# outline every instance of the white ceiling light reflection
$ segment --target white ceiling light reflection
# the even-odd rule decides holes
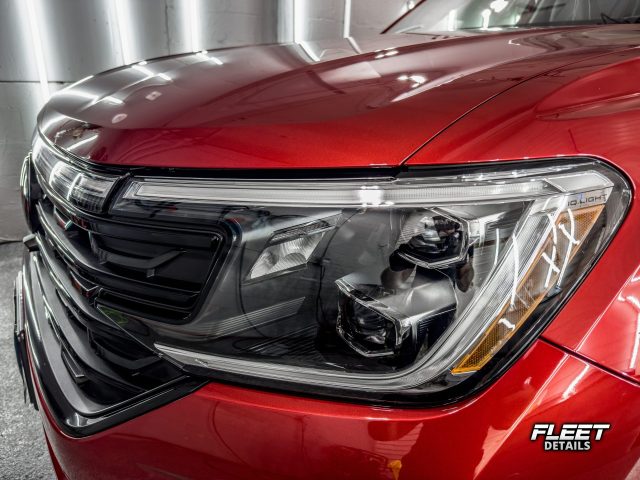
[[[304,1],[296,0],[292,0],[293,22],[293,41],[296,43],[303,41],[305,37],[305,28],[306,24],[305,20]]]
[[[25,4],[28,23],[31,36],[32,46],[41,89],[41,96],[42,103],[46,102],[49,98],[50,94],[47,72],[43,47],[38,18],[38,13],[36,9],[35,0],[26,0]]]
[[[307,17],[305,9],[305,0],[293,0],[292,6],[293,14],[293,40],[301,49],[305,55],[309,59],[314,62],[320,61],[320,57],[316,54],[310,46],[305,40],[306,34],[306,23]]]
[[[118,106],[126,103],[122,100],[110,95],[101,98],[99,95],[93,94],[89,92],[79,88],[71,89],[67,88],[54,93],[53,97],[75,97],[85,99],[91,101],[92,104],[103,102],[112,105]]]
[[[63,122],[71,118],[64,115],[52,114],[51,118],[40,126],[40,130],[43,132],[47,132],[51,127],[55,125]]]
[[[113,123],[111,124],[115,124],[119,123],[123,121],[127,118],[127,114],[123,113],[119,113],[119,114],[114,115],[111,122]]]
[[[124,104],[124,101],[112,96],[106,96],[108,97],[104,97],[101,101],[108,103],[112,105],[120,105]]]
[[[200,34],[200,29],[201,25],[200,16],[201,18],[199,0],[183,0],[181,4],[183,8],[182,12],[183,22],[183,30],[185,33],[185,42],[189,51],[194,52],[199,50],[202,48]]]
[[[429,88],[434,88],[450,80],[445,77],[440,78],[427,83],[429,79],[426,74],[415,73],[411,74],[407,73],[408,74],[403,74],[397,77],[398,81],[408,83],[409,88],[391,100],[392,102],[396,102],[404,100],[420,93]]]
[[[150,77],[154,77],[154,73],[150,70],[147,68],[143,66],[147,64],[146,60],[138,64],[134,65],[131,66],[132,69],[139,71]]]
[[[129,2],[126,0],[113,0],[113,9],[115,14],[117,34],[119,39],[123,64],[129,64],[134,61],[132,50],[132,29],[129,20],[131,17],[131,13],[129,10]]]
[[[412,10],[416,7],[416,1],[414,0],[407,0],[403,6],[401,12],[401,14],[404,14]]]
[[[97,100],[98,96],[85,91],[81,89],[75,89],[71,90],[62,90],[54,94],[54,96],[63,96],[76,97],[85,99],[93,101]]]
[[[301,41],[298,44],[304,52],[308,58],[312,60],[313,62],[317,62],[320,61],[320,58],[313,50],[308,44],[307,42]]]
[[[393,48],[389,48],[385,49],[379,49],[374,51],[375,55],[375,59],[380,59],[397,55],[399,53],[397,49]]]
[[[633,306],[637,313],[637,317],[635,337],[629,364],[629,369],[634,371],[634,373],[637,373],[638,365],[638,353],[640,349],[640,301],[634,296],[626,296],[626,301]]]
[[[362,52],[362,50],[357,42],[354,38],[349,36],[350,37],[346,37],[346,38],[348,42],[351,46],[354,51],[355,52],[359,54],[363,53]]]
[[[562,395],[562,400],[565,400],[576,393],[576,388],[580,382],[586,375],[590,369],[590,365],[586,365],[583,369],[571,382]]]
[[[70,85],[67,86],[56,93],[57,94],[74,88],[80,85],[93,78],[94,76],[95,75],[90,75],[88,76],[83,78]]]
[[[350,38],[351,13],[352,7],[351,0],[344,0],[344,5],[343,28],[343,38]]]
[[[492,13],[490,9],[486,9],[481,13],[482,21],[482,29],[489,29],[490,19]]]
[[[404,82],[410,82],[411,88],[416,88],[426,83],[428,79],[425,75],[421,74],[404,74],[400,76],[399,75],[398,80]]]
[[[146,99],[150,101],[153,101],[160,97],[162,94],[162,93],[156,90],[153,91],[145,96]]]
[[[207,50],[203,50],[195,54],[197,56],[213,63],[220,66],[224,64],[224,62],[217,57],[211,55],[210,56],[208,51]]]
[[[489,6],[494,12],[499,13],[503,11],[508,5],[509,4],[508,0],[494,0]]]
[[[71,151],[73,151],[84,145],[85,145],[94,141],[98,138],[98,134],[95,134],[90,136],[85,139],[81,140],[70,146],[66,148],[66,150]]]
[[[457,9],[452,9],[449,13],[448,15],[447,26],[448,31],[453,31],[457,30]]]
[[[74,89],[65,88],[53,94],[53,97],[73,97],[82,98],[90,101],[92,105],[101,102],[106,103],[110,105],[123,105],[124,101],[111,95],[107,95],[106,97],[99,98],[101,97],[80,88],[72,88]],[[76,84],[80,84],[78,81]]]
[[[172,80],[170,76],[165,73],[154,73],[153,71],[146,67],[147,63],[146,61],[143,61],[131,66],[130,68],[140,72],[145,75],[144,81],[154,77],[158,77],[164,79],[162,80],[170,81]]]

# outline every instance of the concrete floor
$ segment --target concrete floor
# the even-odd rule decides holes
[[[38,412],[24,402],[22,382],[16,365],[13,341],[13,321],[14,317],[13,294],[13,283],[21,265],[22,243],[8,243],[0,245],[0,365],[4,365],[3,373],[0,377],[0,479],[51,479],[55,478],[49,457]]]
[[[21,379],[16,364],[13,343],[13,284],[22,262],[22,244],[19,240],[26,234],[26,227],[22,217],[19,200],[18,178],[23,157],[29,146],[23,141],[4,141],[0,140],[0,365],[4,365],[3,373],[0,377],[0,480],[9,479],[55,479],[44,437],[39,414],[32,407],[25,404]]]

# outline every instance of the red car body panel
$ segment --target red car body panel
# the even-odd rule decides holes
[[[57,145],[91,161],[112,165],[196,168],[316,168],[397,166],[438,133],[472,109],[500,93],[541,73],[605,52],[634,46],[636,31],[621,29],[604,43],[598,30],[571,29],[564,31],[514,32],[490,36],[433,37],[417,35],[384,38],[358,44],[363,53],[345,52],[345,44],[279,45],[225,50],[165,58],[101,74],[52,97],[39,121],[43,132]],[[310,51],[327,52],[322,62],[313,63],[307,56]],[[405,45],[410,40],[418,44]]]
[[[640,306],[640,218],[635,190],[640,174],[636,143],[640,124],[636,80],[640,71],[639,29],[636,25],[504,33],[470,38],[386,37],[361,45],[362,53],[349,55],[335,47],[305,46],[325,53],[326,62],[308,63],[300,46],[273,46],[212,52],[224,65],[193,55],[151,61],[144,66],[150,73],[126,67],[95,77],[52,99],[41,115],[41,128],[53,142],[81,157],[109,165],[197,168],[307,168],[442,165],[583,155],[599,157],[626,173],[634,189],[634,202],[623,225],[597,265],[540,339],[495,383],[478,395],[456,405],[429,409],[393,409],[325,401],[212,383],[186,397],[100,433],[81,439],[67,437],[56,425],[39,391],[39,402],[57,473],[61,478],[372,479],[561,478],[620,479],[637,477],[640,452],[640,372],[638,365]],[[529,440],[534,422],[556,423],[601,422],[613,425],[590,452],[544,452],[541,443]],[[425,73],[427,81],[415,86],[398,76]],[[383,47],[398,51],[387,56]],[[117,112],[126,114],[113,124]]]
[[[610,479],[625,478],[633,468],[640,454],[640,409],[627,407],[638,403],[640,387],[615,377],[542,341],[538,341],[497,383],[475,398],[453,406],[424,410],[389,409],[337,403],[256,391],[218,384],[210,384],[191,395],[106,431],[83,439],[72,439],[62,434],[48,414],[45,418],[45,431],[58,464],[67,478],[118,479],[126,478],[261,479],[360,480],[379,479],[488,479],[517,478]],[[590,452],[543,452],[541,441],[530,442],[531,427],[534,422],[575,422],[578,414],[613,424],[612,428]]]

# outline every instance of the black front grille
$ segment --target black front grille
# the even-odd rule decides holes
[[[223,234],[212,230],[178,229],[111,218],[107,215],[89,215],[73,208],[44,189],[32,189],[40,192],[31,205],[34,215],[33,228],[39,252],[27,254],[24,274],[31,301],[25,307],[30,324],[29,338],[41,388],[62,428],[76,436],[94,432],[188,393],[202,384],[200,380],[184,374],[181,369],[157,353],[152,347],[153,339],[144,323],[131,320],[139,317],[167,323],[183,323],[196,313],[202,296],[222,255],[225,243]]]
[[[179,231],[110,221],[94,217],[82,218],[65,210],[63,206],[47,198],[39,201],[36,208],[44,237],[54,256],[63,262],[68,276],[75,288],[94,302],[126,313],[164,322],[178,323],[187,320],[194,312],[223,244],[222,236],[216,233]]]
[[[184,375],[180,369],[161,357],[151,349],[134,339],[94,308],[90,299],[83,296],[73,287],[70,279],[65,276],[66,264],[56,256],[43,237],[39,234],[40,251],[28,255],[25,264],[25,284],[29,290],[26,316],[29,320],[29,338],[38,380],[52,412],[62,428],[73,435],[90,434],[126,419],[131,412],[140,412],[171,400],[196,388],[201,382]]]

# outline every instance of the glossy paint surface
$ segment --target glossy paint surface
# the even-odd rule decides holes
[[[312,400],[212,384],[187,397],[104,432],[79,440],[68,439],[46,418],[45,431],[57,461],[68,478],[114,479],[119,478],[268,479],[363,479],[492,479],[503,478],[624,479],[630,474],[640,455],[640,387],[614,377],[543,342],[539,342],[494,385],[477,398],[454,406],[427,410],[393,410]],[[534,422],[576,422],[576,412],[580,412],[580,422],[609,422],[612,426],[590,452],[543,452],[541,441],[530,442],[531,429]]]
[[[589,330],[579,340],[576,345],[573,338],[567,337],[563,330],[570,327],[570,321],[566,321],[567,326],[561,321],[547,332],[547,336],[563,341],[576,351],[589,358],[595,359],[602,364],[627,376],[640,383],[640,268],[633,273],[615,298],[606,309],[603,314],[593,321]]]
[[[328,49],[327,62],[307,62],[297,46],[271,46],[259,52],[242,49],[220,52],[221,62],[236,54],[251,75],[243,77],[240,70],[220,74],[234,92],[196,102],[196,92],[213,81],[204,73],[221,66],[193,56],[149,62],[172,79],[147,78],[126,88],[122,81],[135,73],[124,69],[81,83],[95,99],[56,97],[43,113],[43,129],[60,145],[96,162],[123,165],[225,168],[341,167],[391,165],[442,165],[587,155],[611,162],[628,176],[635,195],[629,215],[600,261],[547,330],[522,358],[487,390],[461,404],[425,410],[397,410],[336,403],[211,384],[189,396],[99,434],[78,440],[63,436],[45,411],[45,429],[58,466],[68,478],[365,479],[519,478],[637,479],[640,454],[640,381],[638,355],[640,327],[640,213],[635,192],[640,174],[638,155],[640,50],[634,47],[640,35],[637,25],[557,31],[504,33],[484,38],[422,39],[418,45],[397,44],[398,53],[376,58],[396,37],[384,38],[359,55]],[[529,441],[534,422],[610,422],[612,427],[590,452],[544,453],[540,442]],[[441,83],[406,86],[401,73],[423,72]],[[109,125],[117,108],[131,109],[124,120]],[[335,72],[372,71],[378,72],[375,78]],[[142,100],[153,91],[162,93],[153,100]],[[325,74],[341,80],[317,82]],[[154,104],[164,96],[172,100],[166,105]],[[129,104],[103,100],[110,95]],[[397,101],[390,100],[408,92],[414,94]],[[461,59],[473,66],[467,73]]]
[[[157,59],[97,75],[53,96],[40,117],[40,128],[54,143],[78,156],[110,165],[206,168],[295,168],[397,166],[444,128],[480,104],[534,76],[593,55],[632,46],[636,41],[636,31],[618,27],[604,32],[592,29],[548,30],[465,36],[385,35],[369,41],[314,43],[238,48]]]

